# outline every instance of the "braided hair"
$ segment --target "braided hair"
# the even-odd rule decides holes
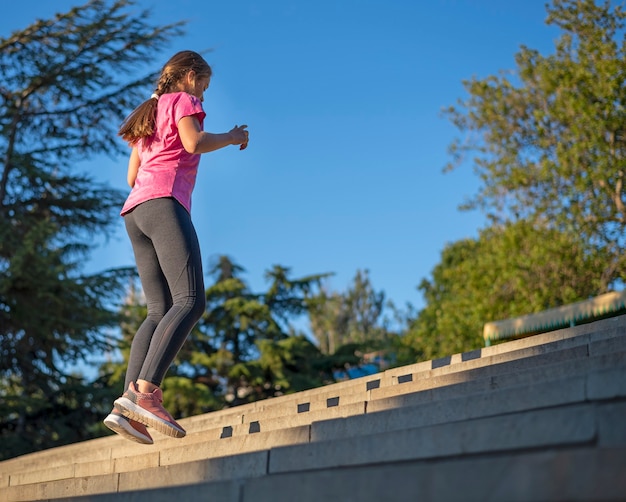
[[[158,97],[164,94],[178,91],[178,85],[189,72],[194,71],[198,77],[209,77],[213,74],[211,68],[201,55],[193,51],[181,51],[172,56],[165,64],[162,69],[154,92],[150,98],[133,110],[120,127],[118,134],[131,145],[136,144],[141,138],[153,136],[155,128]]]

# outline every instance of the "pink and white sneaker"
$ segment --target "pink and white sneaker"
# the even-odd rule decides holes
[[[113,431],[127,439],[142,444],[152,445],[154,442],[145,425],[139,422],[130,419],[122,415],[122,413],[115,407],[110,414],[103,421],[106,426]]]
[[[162,433],[171,437],[180,438],[185,436],[186,432],[174,419],[162,405],[162,392],[160,388],[156,388],[152,393],[142,393],[138,392],[133,382],[131,382],[127,391],[119,398],[114,403],[124,416],[153,428]]]

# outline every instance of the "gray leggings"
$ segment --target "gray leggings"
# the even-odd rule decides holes
[[[133,338],[125,381],[125,389],[139,378],[160,386],[166,373],[192,329],[204,312],[206,305],[200,249],[196,233],[187,210],[173,198],[159,198],[142,203],[124,217],[125,225],[133,247],[137,267],[147,304],[147,316]]]

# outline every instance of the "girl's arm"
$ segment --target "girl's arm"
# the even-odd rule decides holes
[[[237,126],[227,133],[215,134],[202,131],[200,124],[197,118],[193,116],[185,116],[178,121],[178,130],[183,146],[188,153],[195,154],[199,154],[214,151],[229,145],[247,145],[248,137],[247,125]]]
[[[140,164],[140,161],[137,149],[136,147],[133,147],[131,153],[128,164],[127,181],[130,187],[134,187],[135,182]]]

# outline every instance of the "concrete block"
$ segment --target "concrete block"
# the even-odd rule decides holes
[[[310,401],[313,396],[325,393],[335,393],[340,396],[347,387],[356,390],[361,390],[366,391],[380,386],[382,379],[382,372],[376,374],[336,383],[291,394],[259,401],[255,403],[255,411],[266,411],[275,406],[281,406],[296,401],[299,403],[305,403]]]
[[[170,465],[180,463],[239,454],[267,450],[277,446],[308,443],[310,439],[310,429],[307,425],[286,429],[234,437],[213,441],[166,449],[161,452],[160,465]]]
[[[44,496],[42,495],[43,487],[41,484],[36,484],[32,485],[24,485],[8,487],[0,489],[0,499],[4,502],[30,502],[44,500]]]
[[[626,315],[621,315],[580,326],[571,328],[572,335],[576,337],[577,329],[584,329],[587,334],[588,332],[591,341],[593,341],[613,335],[622,336],[626,331]]]
[[[434,369],[428,377],[395,386],[385,387],[371,391],[371,399],[368,409],[373,409],[375,401],[389,397],[395,397],[398,406],[403,406],[431,401],[436,396],[443,399],[469,393],[487,392],[491,387],[520,385],[537,380],[536,374],[553,374],[548,378],[555,379],[554,373],[559,371],[555,365],[570,361],[576,361],[568,368],[569,373],[575,372],[579,373],[584,369],[576,355],[587,359],[585,345],[568,350],[564,353],[553,353],[536,356],[530,359],[521,361],[517,360],[452,373],[436,374]],[[433,391],[420,394],[422,391]]]
[[[488,357],[494,355],[540,345],[573,338],[579,338],[580,344],[584,344],[588,343],[588,337],[589,331],[584,329],[579,329],[574,331],[570,328],[567,328],[544,333],[496,344],[488,347],[481,348],[482,357]]]
[[[587,396],[589,400],[595,400],[610,399],[620,397],[626,397],[626,366],[620,366],[615,368],[611,368],[590,372],[587,378]]]
[[[263,451],[223,457],[214,458],[170,465],[139,471],[119,474],[119,491],[123,492],[150,489],[157,487],[179,486],[189,484],[194,484],[209,481],[225,481],[258,477],[266,474],[268,453]]]
[[[366,393],[371,390],[381,386],[381,374],[377,374],[370,377],[366,377],[338,383],[299,393],[287,396],[260,401],[254,411],[254,416],[261,414],[265,416],[280,416],[285,414],[284,409],[291,413],[296,413],[312,409],[311,403],[314,403],[314,407],[319,409],[327,407],[326,400],[342,396],[346,396],[358,393]],[[243,421],[250,421],[251,414],[249,412]]]
[[[476,367],[481,367],[487,364],[495,364],[517,360],[521,360],[547,354],[554,353],[587,345],[588,337],[584,337],[566,338],[554,340],[541,344],[532,344],[528,346],[497,352],[493,354],[483,354],[481,358],[471,359],[465,360],[464,368],[469,369]]]
[[[621,386],[625,380],[618,376],[626,366],[626,351],[591,357],[586,357],[581,360],[570,359],[552,364],[542,364],[536,367],[530,367],[516,371],[503,371],[501,367],[495,375],[490,375],[490,371],[459,374],[451,380],[445,376],[431,378],[431,380],[411,382],[398,386],[381,388],[371,392],[371,400],[368,404],[368,413],[387,407],[386,399],[390,399],[392,404],[399,407],[414,406],[435,401],[488,392],[492,390],[532,385],[536,383],[573,378],[597,371],[603,371],[613,368],[616,372],[614,380],[607,383],[591,381],[590,392],[596,394],[587,394],[596,400],[621,394]],[[464,374],[466,381],[462,381]],[[610,396],[607,392],[613,392]]]
[[[106,460],[87,462],[80,462],[73,464],[74,468],[74,477],[80,478],[84,477],[102,475],[107,474],[111,474],[115,472],[115,459],[108,459]]]
[[[587,358],[587,347],[583,345],[552,352],[544,353],[530,357],[520,358],[504,361],[495,361],[490,358],[481,359],[480,363],[472,362],[462,365],[457,365],[453,368],[439,368],[431,371],[417,380],[403,384],[397,388],[389,389],[389,393],[405,392],[409,389],[413,391],[439,388],[465,382],[488,378],[496,378],[503,375],[512,375],[529,370],[536,371],[540,368],[569,361],[579,361]],[[387,387],[372,392],[372,399],[380,397],[386,392]]]
[[[111,440],[110,457],[115,459],[116,458],[131,457],[137,455],[142,455],[149,452],[156,447],[153,445],[147,445],[134,442],[124,438],[116,434]],[[159,433],[150,427],[149,431],[155,440],[155,443],[159,443],[163,440],[167,439],[168,437]]]
[[[468,421],[463,436],[463,451],[469,453],[477,453],[486,451],[509,450],[554,446],[565,447],[581,443],[587,443],[593,440],[597,433],[596,412],[594,405],[583,404],[531,411],[485,419],[475,421],[477,426],[473,426],[473,421]]]
[[[368,400],[372,389],[368,390],[360,385],[357,387],[344,387],[340,391],[330,388],[328,392],[321,393],[311,397],[308,401],[309,405],[308,410],[309,412],[313,411],[324,410],[330,408],[366,401]]]
[[[533,347],[518,352],[514,351],[487,357],[457,365],[453,368],[444,367],[433,370],[431,374],[433,377],[453,374],[462,370],[464,374],[474,377],[486,376],[486,374],[493,375],[506,372],[517,371],[528,368],[534,368],[543,365],[559,363],[567,360],[580,359],[588,357],[588,350],[587,345],[576,345],[574,346],[545,351],[542,347]]]
[[[242,424],[246,424],[263,419],[265,420],[276,417],[294,417],[303,414],[319,411],[329,410],[329,409],[366,401],[369,400],[371,391],[366,391],[362,384],[352,387],[343,387],[341,391],[333,389],[310,396],[306,399],[294,400],[288,403],[280,404],[260,410],[255,410],[244,415]]]
[[[242,423],[244,414],[254,410],[254,403],[207,413],[177,420],[180,425],[186,430],[188,435],[206,430],[207,428],[216,427],[224,423],[229,423],[233,424]]]
[[[588,374],[595,371],[600,371],[612,368],[618,368],[626,365],[626,351],[616,353],[590,357],[586,357],[581,359],[569,359],[565,361],[552,364],[538,366],[519,371],[513,371],[497,375],[492,378],[492,386],[501,388],[524,385],[533,382],[549,381],[574,377]]]
[[[114,472],[120,473],[123,472],[130,472],[159,466],[160,462],[161,448],[160,448],[137,455],[121,457],[113,459],[114,465]]]
[[[258,416],[258,421],[243,424],[240,426],[233,428],[233,436],[247,435],[252,433],[284,430],[293,427],[297,427],[310,424],[315,421],[320,420],[332,419],[364,414],[366,410],[366,402],[362,401],[344,405],[291,415],[272,417],[266,419],[263,415]]]
[[[35,470],[29,470],[11,474],[10,479],[10,486],[23,485],[29,484],[42,483],[58,479],[73,478],[74,476],[74,464],[66,464],[68,465],[57,466],[46,469],[39,468]]]
[[[150,432],[154,439],[155,445],[139,445],[143,448],[132,450],[127,456],[142,455],[146,452],[155,449],[161,450],[173,447],[187,446],[199,442],[205,442],[215,440],[219,440],[222,433],[222,430],[226,423],[220,424],[211,424],[207,430],[197,430],[188,434],[182,438],[173,438],[160,433],[150,428]]]
[[[348,502],[375,502],[392,500],[396,502],[536,502],[622,500],[626,489],[625,461],[626,449],[604,450],[583,447],[560,451],[552,450],[526,452],[423,461],[412,461],[382,465],[370,465],[272,475],[247,481],[243,486],[242,502],[318,502],[322,500]]]
[[[191,501],[214,502],[240,502],[241,481],[236,481],[214,482],[179,486],[163,487],[157,489],[136,491],[132,492],[114,493],[90,496],[85,499],[78,499],[74,498],[55,501],[56,502],[144,502],[168,502],[177,501],[184,502]]]
[[[586,395],[586,381],[585,376],[550,382],[540,382],[522,387],[491,390],[487,392],[412,406],[398,406],[394,398],[370,402],[367,415],[349,417],[343,420],[329,420],[314,422],[311,426],[311,441],[324,441],[358,436],[365,437],[373,434],[454,422],[542,408],[554,407],[566,404],[584,403]]]
[[[591,441],[596,435],[595,411],[592,404],[565,406],[555,409],[529,411],[514,414],[370,435],[366,440],[355,441],[351,438],[278,448],[271,451],[269,469],[270,474],[278,473],[373,463],[393,462],[453,456],[457,455],[554,446],[568,446]]]
[[[595,322],[573,327],[568,327],[545,333],[534,335],[528,337],[497,344],[489,347],[481,348],[483,355],[491,355],[499,352],[513,350],[528,346],[543,344],[558,340],[564,340],[570,338],[578,338],[582,340],[586,339],[583,343],[614,336],[619,336],[626,328],[626,315],[620,316]]]
[[[429,371],[432,369],[432,361],[423,361],[421,362],[396,368],[392,368],[384,371],[382,374],[382,378],[383,386],[392,385],[397,385],[399,379],[408,375],[414,375]]]
[[[589,343],[589,355],[592,356],[608,354],[626,351],[626,331],[623,331],[617,336],[597,340],[595,339]]]
[[[575,337],[546,335],[536,339],[532,337],[463,353],[457,354],[431,361],[423,362],[385,371],[383,379],[384,385],[396,385],[408,381],[414,381],[436,375],[468,370],[515,360],[525,359],[535,356],[577,347],[583,347],[589,343],[589,335]],[[437,372],[429,373],[432,370],[440,370]],[[585,349],[580,349],[582,353]]]
[[[105,460],[111,457],[111,444],[109,438],[101,438],[50,449],[25,455],[4,461],[0,463],[0,471],[6,473],[19,472],[25,470],[32,470],[45,469],[67,465],[73,463],[78,459],[86,461],[92,461]],[[84,447],[89,444],[89,448]]]
[[[603,403],[598,405],[598,445],[603,448],[626,448],[626,401]],[[626,456],[622,461],[625,465],[624,472],[626,476]],[[626,499],[626,490],[624,494]]]
[[[38,500],[56,499],[70,496],[72,497],[92,495],[102,493],[108,493],[117,491],[118,481],[118,474],[110,474],[108,475],[96,476],[58,480],[37,484],[37,489]]]

